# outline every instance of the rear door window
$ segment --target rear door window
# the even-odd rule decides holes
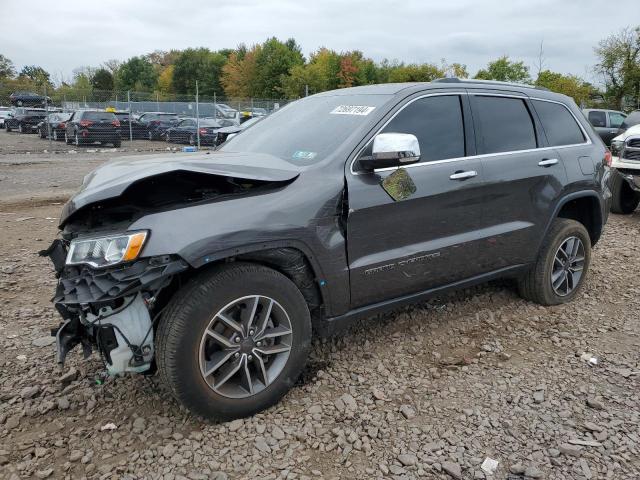
[[[606,116],[605,112],[601,111],[592,111],[588,113],[588,119],[591,124],[595,127],[606,127]]]
[[[558,146],[579,144],[586,142],[583,133],[573,116],[566,107],[561,104],[537,100],[533,100],[532,102],[540,120],[550,146]]]
[[[486,154],[533,149],[537,146],[535,130],[531,115],[523,99],[505,97],[475,96],[474,119],[479,123],[480,131],[480,140],[482,152]]]

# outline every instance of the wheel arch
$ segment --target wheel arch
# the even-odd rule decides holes
[[[549,230],[554,219],[561,218],[573,219],[584,225],[588,232],[592,246],[596,245],[601,236],[604,225],[603,210],[603,201],[596,191],[589,190],[576,192],[567,195],[560,200],[550,221],[545,230],[545,237]]]
[[[217,268],[224,263],[241,262],[259,264],[273,269],[281,273],[291,280],[299,289],[307,302],[312,318],[320,316],[326,300],[320,285],[323,276],[319,265],[310,249],[300,242],[290,241],[276,241],[244,246],[240,246],[210,254],[194,262],[190,262],[193,268],[183,274],[183,280],[200,273],[206,269]]]

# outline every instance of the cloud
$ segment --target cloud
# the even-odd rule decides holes
[[[236,0],[224,2],[205,2],[194,0],[175,2],[113,0],[109,2],[89,2],[77,3],[31,0],[26,9],[24,1],[3,0],[0,27],[2,33],[1,52],[13,60],[19,68],[28,64],[40,65],[56,76],[70,77],[73,69],[85,65],[96,66],[111,58],[123,59],[158,49],[165,50],[204,46],[213,49],[232,48],[241,43],[249,44],[261,42],[272,35],[282,39],[295,37],[307,55],[322,45],[340,51],[358,49],[376,60],[385,58],[411,62],[439,62],[444,58],[449,62],[465,63],[472,73],[504,53],[533,67],[537,59],[540,42],[544,39],[546,66],[557,71],[585,76],[595,62],[593,48],[601,38],[626,26],[640,24],[640,11],[635,0],[618,0],[615,10],[624,14],[610,15],[595,0],[524,0],[498,1],[450,0],[445,3],[406,0],[402,2],[371,0],[304,2],[289,0]]]

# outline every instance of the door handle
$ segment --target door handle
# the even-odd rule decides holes
[[[542,161],[538,162],[538,165],[542,167],[548,167],[554,165],[558,163],[558,159],[556,158],[552,158],[550,159],[543,159]]]
[[[477,172],[472,170],[470,171],[463,171],[457,172],[453,174],[448,177],[452,180],[463,180],[475,177],[477,176]]]

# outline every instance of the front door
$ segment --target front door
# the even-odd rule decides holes
[[[409,101],[382,129],[382,133],[411,133],[418,138],[421,151],[420,162],[400,169],[388,168],[367,172],[359,170],[357,159],[351,172],[346,173],[349,208],[347,231],[348,258],[350,270],[352,308],[370,304],[451,283],[479,273],[476,258],[483,233],[483,168],[479,158],[465,158],[475,150],[468,101],[465,94],[443,94],[420,97]],[[371,140],[360,155],[371,155]]]

